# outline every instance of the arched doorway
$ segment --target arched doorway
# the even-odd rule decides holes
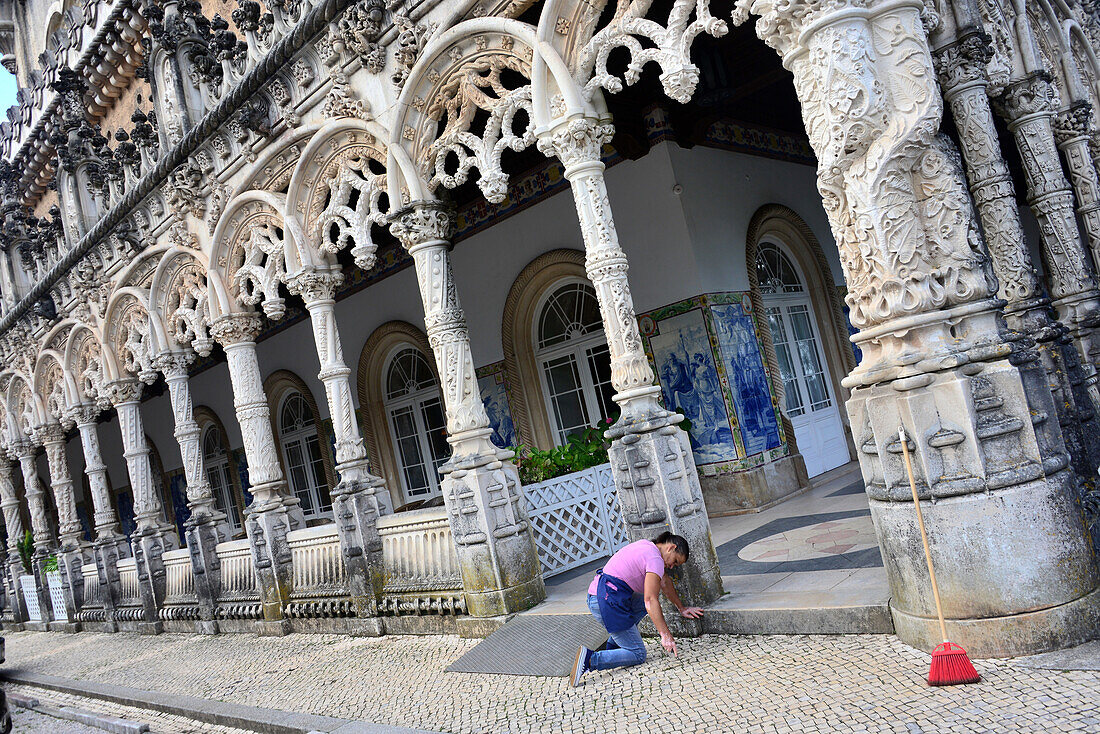
[[[824,352],[811,297],[804,278],[795,261],[780,243],[769,239],[759,242],[756,260],[757,278],[776,354],[777,366],[784,390],[784,410],[794,430],[797,444],[806,464],[807,474],[812,477],[847,463],[850,456],[839,402],[833,388],[833,380]]]

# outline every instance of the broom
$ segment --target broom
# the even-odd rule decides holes
[[[980,677],[962,647],[948,640],[941,605],[939,592],[920,506],[904,429],[899,427],[899,435],[912,494],[936,607],[936,610],[943,642],[934,649],[929,673],[927,678],[929,685],[940,686],[975,683],[979,681]]]

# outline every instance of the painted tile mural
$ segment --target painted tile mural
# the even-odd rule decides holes
[[[736,303],[719,303],[712,306],[713,322],[716,330],[721,360],[729,380],[745,452],[748,456],[781,446],[778,423],[772,403],[767,374],[764,367],[760,344],[754,325],[751,303],[746,295],[744,302],[738,297]]]
[[[673,304],[639,316],[639,323],[646,349],[661,385],[665,406],[685,415],[691,422],[689,433],[696,464],[707,475],[740,471],[786,455],[786,446],[778,420],[769,378],[764,366],[763,350],[748,293],[707,294]]]
[[[478,386],[493,432],[490,440],[499,448],[517,446],[518,440],[508,400],[503,361],[477,368]]]

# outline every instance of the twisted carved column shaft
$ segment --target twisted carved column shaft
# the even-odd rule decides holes
[[[136,530],[140,532],[164,530],[163,507],[154,485],[149,447],[145,435],[140,405],[142,386],[137,380],[118,380],[108,385],[109,397],[117,412],[126,464],[134,501],[134,511]]]
[[[364,442],[355,418],[350,378],[351,371],[345,362],[335,311],[334,291],[344,279],[340,271],[305,271],[288,282],[289,289],[302,297],[310,316],[320,368],[318,376],[325,386],[327,400],[336,438],[336,463],[342,479],[377,479],[370,474]]]
[[[241,428],[249,475],[250,490],[254,498],[252,509],[260,511],[299,504],[297,498],[288,496],[272,430],[268,405],[262,386],[262,377],[258,363],[254,340],[261,327],[260,317],[254,314],[237,314],[222,317],[213,323],[210,330],[213,338],[221,344],[226,353],[234,399],[237,420]]]
[[[1084,226],[1094,264],[1100,271],[1100,186],[1097,179],[1097,171],[1090,151],[1092,108],[1086,101],[1074,105],[1057,115],[1054,122],[1054,131],[1058,147],[1065,157],[1078,206],[1077,212]]]
[[[120,537],[118,520],[111,501],[107,478],[107,469],[102,459],[96,424],[98,409],[91,405],[82,405],[71,411],[70,416],[76,423],[81,438],[85,467],[85,472],[88,477],[94,512],[93,519],[97,540]]]
[[[1053,91],[1049,80],[1041,74],[1034,74],[1009,86],[1000,100],[1000,105],[1021,156],[1027,187],[1027,197],[1039,223],[1044,259],[1049,278],[1050,290],[1060,319],[1073,333],[1087,369],[1093,374],[1100,359],[1100,340],[1093,332],[1100,317],[1100,295],[1077,227],[1073,194],[1063,172],[1053,131],[1054,107]]]
[[[73,482],[70,474],[65,451],[66,442],[61,425],[53,424],[42,427],[36,432],[36,436],[42,443],[45,449],[58,519],[59,537],[63,549],[70,549],[79,545],[83,531],[77,512]]]
[[[18,544],[25,534],[20,511],[20,502],[16,494],[12,473],[12,463],[6,459],[0,459],[0,509],[3,513],[7,537],[7,546],[10,554],[18,558]]]
[[[35,550],[41,554],[48,554],[53,550],[55,543],[48,520],[45,503],[45,495],[38,477],[35,458],[35,447],[28,442],[16,449],[23,477],[26,498],[31,521]]]
[[[190,355],[175,353],[158,356],[156,366],[164,375],[169,390],[175,426],[174,436],[180,448],[185,475],[188,506],[195,521],[203,521],[219,514],[216,509],[213,494],[205,471],[200,443],[201,431],[193,416],[193,404],[190,392],[187,365],[190,360]]]

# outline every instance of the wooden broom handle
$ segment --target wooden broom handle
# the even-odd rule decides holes
[[[920,505],[910,457],[907,446],[907,438],[903,427],[898,429],[906,468],[915,508],[927,564],[942,637],[944,642],[948,641],[938,588]]]

